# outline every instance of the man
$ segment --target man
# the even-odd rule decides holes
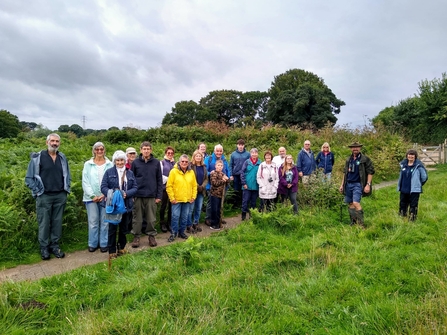
[[[231,177],[230,176],[230,181],[233,181],[234,197],[233,195],[232,204],[235,206],[240,206],[242,201],[242,188],[241,179],[242,167],[245,161],[250,158],[250,154],[245,150],[245,142],[242,138],[237,141],[237,149],[231,154],[230,159],[229,169]]]
[[[152,147],[149,142],[145,141],[140,144],[140,156],[134,160],[132,164],[131,169],[135,176],[137,183],[138,190],[135,196],[132,233],[134,237],[132,244],[132,248],[138,248],[140,244],[140,238],[142,231],[143,218],[147,221],[146,234],[149,235],[149,246],[154,247],[158,245],[154,237],[158,234],[155,228],[157,204],[161,202],[163,189],[162,174],[159,161],[152,154]]]
[[[231,176],[230,171],[228,165],[228,163],[223,153],[223,146],[219,144],[214,147],[214,151],[212,155],[206,157],[204,164],[206,165],[208,177],[209,177],[211,172],[215,170],[215,162],[218,160],[222,160],[224,166],[223,168],[223,172],[229,179]],[[207,225],[211,225],[211,204],[209,200],[211,195],[209,194],[211,185],[212,184],[208,183],[206,189],[207,190],[208,200],[206,208],[206,215],[205,222]],[[226,223],[223,221],[221,215],[221,223]],[[224,196],[221,198],[224,199]],[[223,206],[220,207],[223,209]]]
[[[66,255],[61,250],[59,244],[62,233],[62,222],[67,196],[70,192],[71,177],[67,160],[64,154],[58,151],[60,144],[60,136],[54,133],[49,135],[46,140],[47,150],[43,150],[38,153],[32,153],[25,179],[26,185],[31,189],[32,195],[36,200],[36,210],[38,225],[38,238],[42,260],[49,260],[52,252],[56,258],[62,258]]]
[[[188,216],[191,212],[191,206],[194,202],[197,196],[197,184],[195,174],[189,164],[189,157],[185,154],[180,156],[179,162],[170,171],[166,186],[166,191],[172,206],[171,223],[171,236],[168,238],[168,242],[173,242],[177,236],[187,240],[188,236],[184,233],[188,222]]]
[[[309,183],[310,177],[316,169],[316,165],[315,158],[313,151],[310,149],[311,143],[308,139],[304,142],[304,146],[298,155],[296,164],[298,171],[299,175],[302,179],[303,185],[307,186]]]
[[[348,209],[350,215],[351,225],[356,223],[363,227],[364,227],[364,219],[363,210],[360,203],[362,195],[366,196],[371,194],[372,187],[371,185],[373,176],[375,172],[373,164],[370,158],[360,152],[362,144],[355,142],[348,146],[351,150],[352,154],[346,161],[344,169],[344,173],[341,185],[339,191],[345,195],[345,202],[349,204]]]
[[[277,168],[279,169],[284,162],[286,155],[286,151],[285,147],[280,147],[278,150],[278,155],[274,157],[273,156],[272,162],[275,163]]]
[[[135,160],[136,156],[136,149],[132,147],[128,147],[126,150],[126,156],[127,158],[125,166],[127,169],[131,169],[132,162]]]

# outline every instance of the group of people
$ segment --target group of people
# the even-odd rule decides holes
[[[93,253],[98,249],[113,258],[126,253],[127,234],[133,234],[132,248],[139,247],[144,224],[150,247],[157,247],[156,212],[160,203],[160,227],[163,232],[170,232],[169,243],[178,238],[187,239],[189,234],[202,231],[199,222],[204,200],[207,195],[205,223],[213,230],[221,230],[223,200],[231,182],[233,183],[232,203],[242,209],[242,221],[254,210],[260,197],[260,211],[271,211],[278,201],[290,201],[294,213],[298,214],[297,195],[299,177],[306,188],[317,169],[321,169],[325,180],[330,180],[335,158],[328,143],[324,143],[316,158],[307,139],[294,164],[293,157],[281,146],[276,157],[269,151],[265,151],[262,162],[256,147],[246,152],[244,139],[239,139],[228,163],[222,145],[216,145],[212,154],[207,155],[205,143],[200,143],[190,158],[183,153],[176,162],[174,158],[175,150],[170,146],[165,148],[163,160],[158,160],[152,153],[152,145],[146,141],[141,143],[139,156],[135,148],[130,147],[123,151],[119,150],[114,153],[111,161],[107,158],[105,144],[97,141],[92,148],[92,158],[85,162],[82,175],[83,201],[86,207],[88,220],[88,250]],[[62,218],[71,181],[71,177],[67,158],[59,150],[61,137],[53,133],[46,138],[47,150],[32,153],[25,180],[35,199],[38,224],[38,238],[42,260],[49,260],[51,252],[58,259],[65,256],[59,245],[62,232]],[[370,158],[361,153],[362,144],[355,142],[348,146],[352,151],[345,164],[340,190],[345,196],[352,224],[364,225],[363,210],[360,204],[362,196],[371,194],[374,166]],[[427,181],[427,173],[415,150],[409,150],[402,162],[398,185],[400,195],[399,214],[407,217],[408,207],[411,221],[416,219],[418,203],[423,184]],[[106,198],[118,190],[126,207],[117,221],[107,220]]]

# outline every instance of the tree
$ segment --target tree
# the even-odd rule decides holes
[[[312,73],[301,69],[292,69],[275,77],[270,89],[268,93],[270,97],[266,119],[271,122],[285,126],[295,125],[302,126],[311,124],[318,128],[326,126],[328,122],[335,124],[337,120],[335,114],[339,114],[341,106],[346,105],[343,101],[337,98],[333,92],[328,88],[323,79]]]
[[[17,116],[10,113],[9,111],[1,109],[0,112],[0,138],[13,138],[17,137],[17,136],[21,130],[21,126],[19,120]]]
[[[68,133],[70,130],[70,126],[68,125],[60,125],[58,128],[58,132],[64,133]]]
[[[182,101],[175,103],[175,105],[172,109],[171,113],[166,113],[166,114],[162,121],[162,125],[176,124],[181,127],[188,125],[192,125],[197,122],[199,123],[203,123],[207,121],[214,121],[215,119],[213,115],[206,109],[192,100],[187,101]]]
[[[20,125],[23,131],[32,131],[36,129],[38,125],[37,123],[33,122],[20,121]]]

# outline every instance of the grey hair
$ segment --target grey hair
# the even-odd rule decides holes
[[[189,156],[186,154],[182,154],[179,158],[179,162],[183,159],[187,159],[189,162]]]
[[[258,149],[257,148],[253,148],[250,150],[250,154],[253,153],[258,153]]]
[[[61,139],[59,135],[56,133],[52,133],[48,135],[46,139],[46,141],[49,141],[52,136],[55,137],[56,137],[60,140]]]
[[[95,143],[92,148],[92,154],[94,158],[96,156],[95,151],[95,149],[102,146],[104,149],[104,155],[105,153],[105,145],[101,142],[99,141]]]
[[[223,146],[221,144],[217,144],[214,148],[214,152],[217,148],[221,148],[223,151]]]
[[[115,162],[117,159],[121,159],[126,160],[126,156],[125,152],[121,150],[117,150],[113,155],[112,159],[112,163],[115,164]]]

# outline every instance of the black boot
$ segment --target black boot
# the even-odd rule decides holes
[[[242,212],[241,219],[242,217],[242,221],[245,221],[246,219],[246,212]]]
[[[198,224],[193,224],[193,233],[200,232],[202,231],[202,227],[201,229]]]
[[[409,221],[415,221],[417,217],[417,207],[416,207],[411,208],[410,206],[410,212]]]
[[[364,214],[363,210],[360,210],[356,211],[357,224],[361,226],[363,228],[365,228],[366,227],[364,223]]]
[[[406,217],[407,215],[407,211],[402,209],[399,211],[399,216]]]
[[[348,208],[348,210],[350,217],[350,224],[351,226],[356,224],[357,222],[357,216],[355,208]]]

